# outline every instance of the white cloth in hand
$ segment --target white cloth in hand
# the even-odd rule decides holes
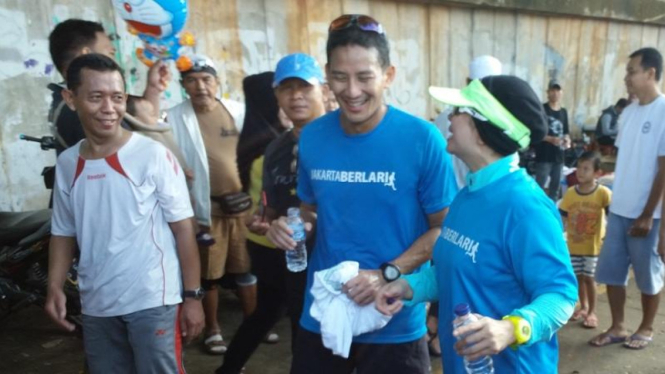
[[[353,337],[365,333],[382,328],[388,323],[391,317],[382,314],[376,310],[374,302],[364,306],[360,306],[342,292],[342,285],[359,274],[359,263],[354,261],[345,261],[331,268],[315,272],[313,285],[310,291],[315,298],[309,312],[313,318],[320,322],[323,345],[332,350],[333,354],[348,358]]]

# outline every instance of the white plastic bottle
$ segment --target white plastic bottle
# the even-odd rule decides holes
[[[287,211],[287,223],[289,227],[293,232],[292,238],[296,243],[296,247],[292,250],[286,250],[286,262],[288,270],[292,272],[299,272],[304,271],[307,267],[307,254],[305,240],[306,242],[306,235],[303,222],[300,216],[300,212],[299,208],[289,208]]]
[[[473,361],[468,361],[465,356],[464,361],[465,370],[467,374],[494,374],[493,363],[491,356],[485,356]],[[453,321],[453,331],[458,328],[478,320],[476,316],[470,313],[470,308],[468,304],[464,303],[456,306],[454,312],[456,317]],[[456,338],[460,340],[464,338],[464,336],[460,336]]]

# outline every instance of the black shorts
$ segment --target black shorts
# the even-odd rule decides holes
[[[301,327],[297,334],[295,348],[291,370],[291,374],[345,374],[349,373],[360,374],[425,374],[430,373],[430,360],[425,337],[411,342],[392,344],[378,344],[352,343],[348,359],[334,355],[331,350],[324,347],[322,342],[321,335],[310,332]]]

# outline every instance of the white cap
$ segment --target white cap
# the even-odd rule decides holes
[[[481,79],[487,77],[487,76],[500,75],[502,74],[502,65],[500,61],[494,57],[489,55],[485,55],[474,58],[469,65],[469,78],[473,80],[474,79]]]
[[[188,70],[181,72],[181,75],[194,72],[206,72],[216,76],[217,74],[216,68],[214,63],[211,59],[204,55],[197,54],[190,57],[192,65]]]

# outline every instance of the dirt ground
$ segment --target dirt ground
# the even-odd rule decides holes
[[[79,338],[57,331],[40,309],[33,307],[21,311],[0,323],[0,373],[40,374],[81,373],[83,365],[82,343]],[[584,330],[579,323],[569,324],[559,332],[561,350],[559,372],[563,374],[665,374],[665,302],[661,302],[661,309],[657,318],[654,342],[643,351],[632,351],[617,345],[600,348],[590,347],[586,342],[601,330]],[[288,321],[285,317],[274,329],[281,337],[281,341],[274,345],[263,344],[247,364],[247,374],[288,374],[290,358]],[[189,374],[203,373],[210,374],[222,363],[222,357],[205,355],[200,349],[199,343],[186,347],[185,365]],[[220,316],[226,339],[230,338],[240,322],[241,314],[239,305],[233,293],[224,291],[222,295],[222,309]],[[641,316],[639,293],[634,286],[629,286],[626,314],[629,329],[635,329]],[[609,325],[609,310],[605,294],[599,296],[598,309],[601,329]],[[432,359],[432,373],[442,373],[440,359]]]

